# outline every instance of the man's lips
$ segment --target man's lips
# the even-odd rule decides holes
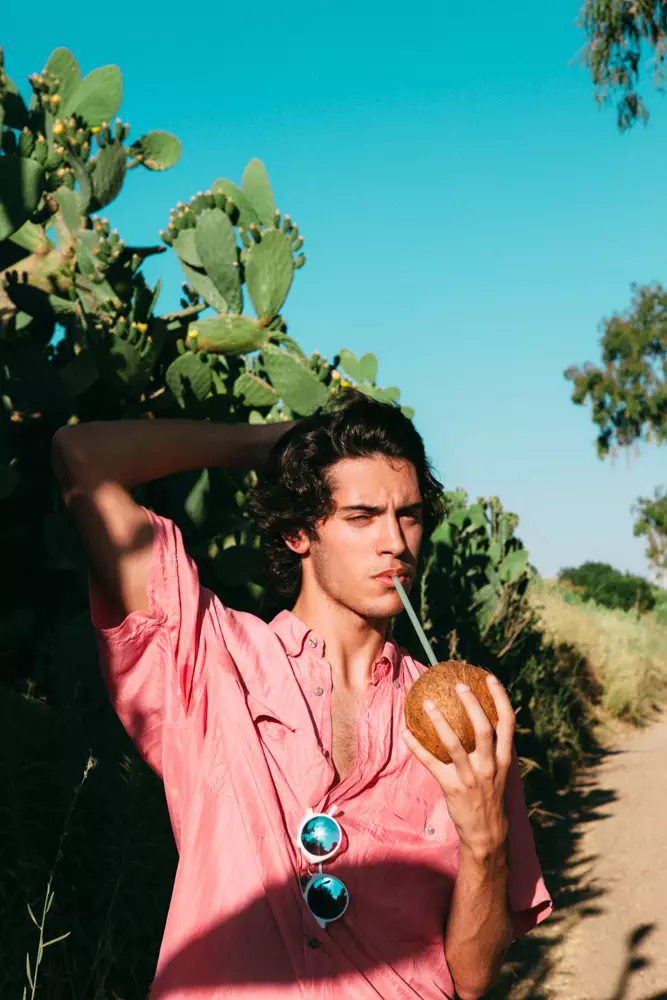
[[[394,588],[394,585],[392,577],[397,576],[403,585],[410,579],[410,573],[406,570],[400,569],[398,570],[388,570],[373,577],[377,580],[377,581],[388,587]]]

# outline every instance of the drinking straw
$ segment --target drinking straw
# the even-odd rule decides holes
[[[414,627],[418,637],[424,649],[431,666],[437,665],[438,661],[428,640],[400,580],[397,576],[392,576],[392,580],[401,599],[405,609]]]

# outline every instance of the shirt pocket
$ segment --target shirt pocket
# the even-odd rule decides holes
[[[409,777],[387,783],[383,796],[382,813],[391,838],[402,828],[405,834],[411,841],[420,843],[425,847],[458,844],[458,834],[449,813],[444,795],[433,778],[428,774],[429,783],[416,781]]]
[[[285,745],[290,735],[295,732],[294,727],[282,719],[276,711],[249,693],[247,699],[247,706],[260,742],[267,749],[272,751]]]

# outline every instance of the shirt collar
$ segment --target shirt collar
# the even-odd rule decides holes
[[[289,610],[283,610],[269,623],[284,647],[287,654],[292,657],[300,657],[308,641],[312,648],[307,651],[320,656],[324,655],[324,642],[318,635]],[[391,634],[389,634],[380,658],[374,663],[371,683],[376,684],[385,676],[390,674],[392,681],[398,679],[402,660],[402,653]]]

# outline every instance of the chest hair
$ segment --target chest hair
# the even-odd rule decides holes
[[[334,688],[332,695],[332,755],[336,776],[336,783],[345,780],[353,770],[357,759],[357,718],[362,699],[362,695]]]

